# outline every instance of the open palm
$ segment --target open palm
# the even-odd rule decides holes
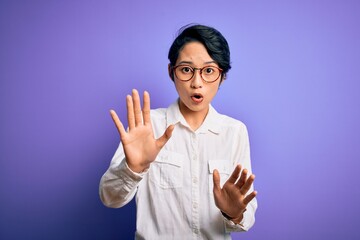
[[[141,109],[140,99],[138,91],[134,89],[132,92],[132,96],[129,95],[126,97],[127,113],[129,128],[127,132],[114,109],[110,111],[111,116],[118,130],[123,147],[127,163],[131,170],[135,172],[142,172],[148,168],[152,162],[153,162],[163,146],[164,146],[171,136],[174,126],[172,125],[168,127],[163,135],[159,139],[155,139],[151,123],[150,110],[150,98],[149,93],[145,91],[143,97],[143,109]]]
[[[243,214],[246,210],[248,203],[256,196],[257,192],[255,190],[249,194],[248,193],[255,179],[255,175],[251,175],[247,178],[248,171],[244,168],[241,172],[241,166],[237,165],[229,179],[228,179],[221,189],[220,184],[220,177],[219,173],[216,169],[213,174],[214,187],[213,192],[216,206],[234,222],[238,223],[242,220]]]

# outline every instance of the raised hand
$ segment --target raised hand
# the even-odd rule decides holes
[[[123,147],[127,163],[131,170],[139,173],[150,167],[148,166],[153,162],[163,146],[164,146],[171,136],[174,126],[172,125],[167,128],[164,134],[158,139],[155,140],[151,123],[150,110],[150,98],[149,93],[145,91],[143,97],[143,110],[141,107],[139,94],[137,90],[132,90],[132,96],[129,95],[126,97],[127,113],[129,128],[127,132],[118,116],[114,110],[110,110],[110,114],[118,130]]]
[[[240,165],[237,165],[230,177],[223,186],[223,188],[220,187],[220,176],[218,171],[214,169],[213,175],[213,179],[214,185],[213,192],[216,206],[231,219],[234,223],[240,223],[243,217],[243,213],[244,213],[249,202],[256,196],[257,192],[254,191],[247,195],[247,191],[248,192],[255,179],[255,175],[251,175],[247,178],[248,170],[244,169],[241,173],[241,167]],[[241,175],[239,179],[240,172]]]

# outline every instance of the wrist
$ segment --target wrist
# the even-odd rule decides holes
[[[242,221],[244,212],[247,210],[245,209],[244,209],[239,216],[233,217],[229,216],[229,215],[222,211],[221,212],[224,217],[229,220],[236,224],[238,224]]]
[[[136,173],[142,173],[148,170],[150,166],[151,165],[133,165],[127,162],[128,167],[132,170],[131,171],[135,172]]]

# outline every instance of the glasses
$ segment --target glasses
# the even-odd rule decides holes
[[[194,74],[195,74],[195,70],[199,70],[200,74],[201,77],[204,82],[209,83],[215,82],[221,75],[223,70],[220,68],[213,66],[205,66],[201,68],[195,68],[188,65],[177,65],[179,66],[174,66],[173,69],[175,75],[179,80],[184,82],[188,81],[193,78]]]

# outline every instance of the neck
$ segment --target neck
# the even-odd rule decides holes
[[[193,111],[188,108],[180,101],[179,102],[179,109],[186,121],[189,125],[193,131],[195,131],[201,126],[205,119],[209,110],[209,105],[206,109],[199,111]]]

